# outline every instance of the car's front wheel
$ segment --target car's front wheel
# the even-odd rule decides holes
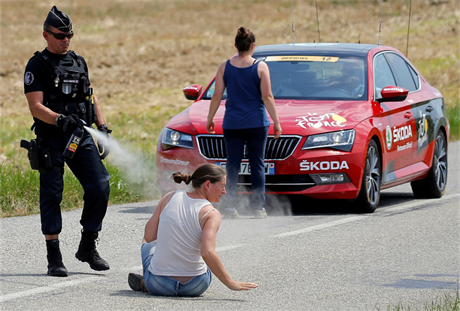
[[[444,134],[441,130],[437,136],[433,156],[432,165],[428,175],[424,179],[411,182],[411,185],[414,196],[418,198],[440,198],[444,193],[446,188],[448,167],[447,156],[447,142]]]
[[[381,175],[382,167],[379,150],[375,141],[371,140],[368,147],[364,171],[361,189],[356,201],[358,204],[357,208],[359,212],[366,213],[373,213],[377,207],[379,203],[380,195]]]

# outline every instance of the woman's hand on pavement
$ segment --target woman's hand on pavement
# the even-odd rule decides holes
[[[254,288],[258,288],[258,285],[254,283],[246,282],[233,281],[228,287],[229,287],[229,289],[237,291],[245,290],[249,290]]]

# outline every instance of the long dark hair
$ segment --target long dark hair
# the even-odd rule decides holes
[[[208,180],[212,183],[220,182],[227,173],[219,166],[215,164],[209,163],[200,165],[192,174],[186,174],[181,172],[177,172],[173,173],[171,178],[177,183],[183,182],[188,185],[192,181],[192,188],[200,188],[202,184]]]
[[[237,34],[235,38],[235,44],[238,50],[238,51],[243,52],[248,51],[250,48],[252,43],[256,42],[255,36],[250,30],[245,28],[246,27],[240,27],[237,32]]]

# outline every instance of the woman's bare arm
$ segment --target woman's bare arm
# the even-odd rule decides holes
[[[215,134],[215,127],[213,119],[219,107],[225,88],[225,82],[224,84],[223,76],[225,69],[226,61],[220,65],[216,74],[215,83],[215,89],[213,95],[211,99],[210,107],[207,120],[207,124],[206,128],[208,133]]]
[[[208,266],[215,276],[225,285],[230,289],[235,290],[248,290],[259,287],[258,285],[253,283],[236,281],[232,279],[226,270],[215,250],[217,232],[220,226],[221,220],[221,213],[210,213],[205,222],[202,233],[201,255]]]

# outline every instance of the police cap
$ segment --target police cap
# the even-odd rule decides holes
[[[43,30],[47,32],[47,26],[49,25],[63,32],[70,32],[72,29],[72,22],[69,16],[64,13],[55,6],[53,6],[49,12],[47,17],[44,23],[44,27]]]

